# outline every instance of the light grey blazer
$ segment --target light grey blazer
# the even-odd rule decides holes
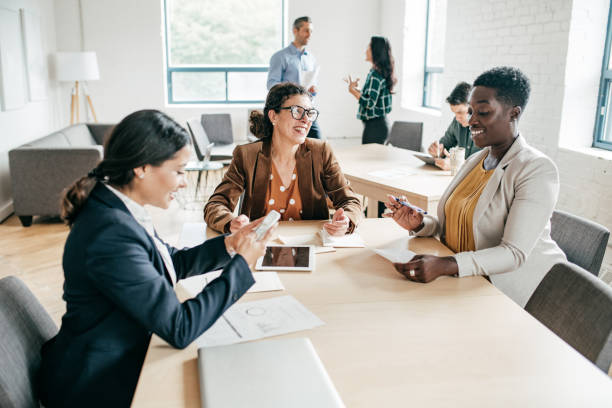
[[[558,197],[559,187],[558,169],[552,160],[539,151],[527,144],[523,136],[519,135],[498,165],[482,192],[474,211],[473,220],[473,231],[476,251],[466,251],[454,255],[459,267],[459,276],[488,275],[492,283],[523,308],[539,283],[553,265],[566,260],[565,255],[550,236],[550,219]],[[438,216],[425,215],[423,228],[413,236],[427,236],[437,235],[443,238],[445,233],[445,218],[444,207],[449,197],[458,185],[489,151],[489,147],[471,156],[464,164],[441,197],[437,211]]]

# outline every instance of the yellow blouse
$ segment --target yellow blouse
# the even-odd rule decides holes
[[[473,214],[478,201],[482,192],[494,170],[485,170],[483,166],[484,160],[484,156],[479,164],[460,182],[448,199],[445,204],[445,242],[448,247],[455,252],[474,251],[475,247],[473,229]]]
[[[298,186],[298,180],[296,171],[294,170],[292,176],[290,186],[284,186],[273,161],[271,164],[271,171],[266,198],[265,212],[266,214],[272,210],[278,211],[281,215],[281,220],[286,221],[301,220],[302,208],[302,202]]]

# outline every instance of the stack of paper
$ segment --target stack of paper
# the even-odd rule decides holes
[[[286,245],[313,245],[315,254],[320,253],[329,252],[333,252],[336,250],[332,247],[323,246],[322,241],[319,235],[313,233],[311,234],[305,234],[289,236],[278,236],[278,240],[282,243]]]
[[[310,329],[325,324],[321,320],[295,299],[291,296],[282,296],[258,301],[236,303],[232,306],[201,336],[196,341],[197,347],[204,347],[231,344]]]
[[[254,272],[253,276],[256,282],[248,291],[248,293],[271,291],[283,290],[285,289],[276,272]],[[193,276],[179,281],[179,284],[193,297],[200,293],[207,284],[221,275],[222,271],[218,270],[201,275]]]
[[[412,251],[408,249],[408,245],[411,238],[407,238],[392,243],[376,249],[374,249],[374,252],[383,257],[387,259],[393,263],[407,263],[417,254]]]
[[[365,244],[363,240],[357,232],[340,236],[333,236],[328,233],[324,228],[319,233],[324,247],[349,248],[356,248],[365,247]]]

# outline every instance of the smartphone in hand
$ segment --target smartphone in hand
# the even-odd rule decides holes
[[[281,216],[276,210],[271,210],[266,216],[259,226],[255,229],[256,239],[260,240],[264,237],[268,230],[278,222]]]

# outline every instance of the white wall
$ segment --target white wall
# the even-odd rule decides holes
[[[97,52],[101,79],[90,83],[89,88],[100,122],[116,122],[133,111],[145,108],[151,108],[163,110],[181,122],[205,112],[231,112],[235,136],[244,139],[247,133],[247,109],[251,106],[167,106],[165,92],[165,77],[163,67],[162,2],[149,0],[111,1],[82,0],[84,49]],[[319,92],[316,103],[321,112],[320,125],[325,136],[330,138],[357,137],[361,135],[362,125],[355,117],[358,103],[349,95],[342,79],[348,72],[365,78],[369,66],[364,60],[364,52],[370,36],[378,32],[380,19],[380,0],[334,1],[313,0],[308,2],[288,0],[289,24],[298,16],[308,15],[313,19],[314,31],[310,48],[321,66]],[[56,25],[63,28],[57,32],[58,49],[65,51],[78,51],[78,25],[77,0],[54,0],[57,10]],[[61,92],[67,99],[70,89],[66,85]],[[68,112],[63,110],[63,118],[67,118]]]
[[[0,222],[12,212],[12,201],[8,157],[8,151],[22,144],[35,139],[59,127],[60,119],[57,110],[58,101],[57,83],[49,79],[46,100],[27,103],[23,108],[8,111],[0,112]],[[48,61],[56,50],[54,15],[53,3],[46,0],[0,0],[1,7],[17,10],[23,8],[41,16],[42,49],[44,58]]]
[[[517,0],[512,2],[473,0],[448,0],[447,29],[445,52],[445,69],[442,81],[446,96],[458,81],[471,82],[483,71],[494,66],[509,65],[521,68],[531,80],[532,91],[530,100],[519,126],[530,143],[553,158],[560,170],[561,190],[557,207],[594,220],[612,229],[612,161],[612,153],[587,147],[592,143],[596,103],[609,5],[609,0],[539,0]],[[453,116],[446,104],[437,112],[416,108],[410,102],[401,107],[400,100],[415,101],[414,94],[401,98],[394,98],[393,120],[411,120],[424,122],[424,146],[441,137]],[[415,38],[403,36],[401,26],[382,24],[396,49],[416,49],[412,42],[423,42],[418,30]],[[404,2],[400,0],[387,0],[383,12],[382,21],[398,21],[398,11]],[[413,0],[406,16],[406,24],[418,24],[422,0]],[[418,48],[413,55],[403,55],[402,63],[421,65]],[[404,93],[406,86],[399,88]],[[404,40],[410,44],[400,44]]]

